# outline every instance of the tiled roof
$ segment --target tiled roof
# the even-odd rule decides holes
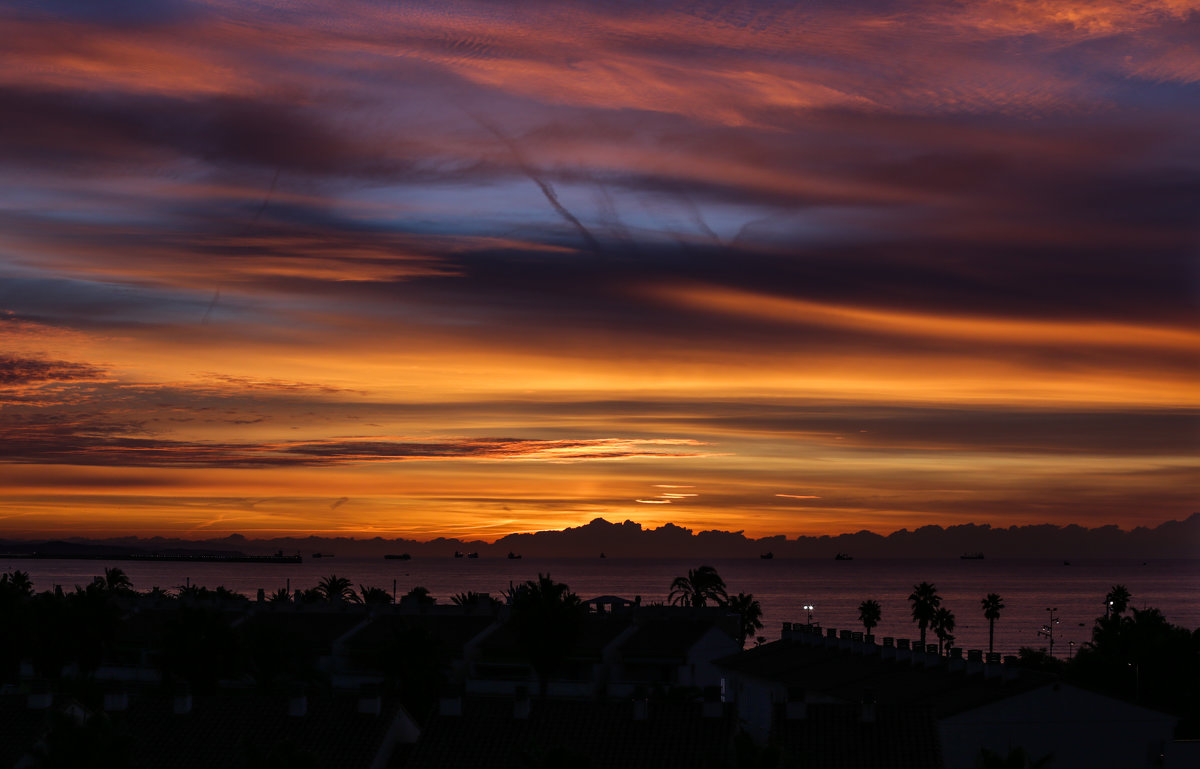
[[[360,611],[338,612],[312,611],[280,612],[267,611],[255,614],[246,620],[240,627],[245,631],[252,631],[255,625],[273,625],[283,630],[287,634],[299,640],[319,655],[326,656],[331,655],[333,643],[365,620],[367,616]]]
[[[455,767],[502,767],[534,765],[538,757],[556,751],[575,758],[593,769],[662,769],[703,767],[726,753],[736,723],[730,715],[702,718],[700,702],[648,702],[646,720],[634,720],[631,702],[532,701],[528,719],[514,719],[512,700],[476,698],[465,701],[462,716],[437,716],[432,719],[404,765],[405,769],[451,769]]]
[[[843,649],[806,645],[792,640],[780,640],[716,661],[719,667],[752,677],[798,687],[849,702],[857,702],[868,689],[880,704],[923,705],[933,707],[937,716],[943,717],[1052,683],[1054,676],[1021,669],[1015,678],[986,678],[980,674],[969,675],[964,672],[953,672],[940,665],[933,667],[915,666],[905,661],[885,660],[878,654],[857,655]]]
[[[311,752],[317,766],[333,769],[368,768],[379,751],[396,711],[385,707],[381,716],[357,713],[357,697],[308,696],[306,716],[288,716],[288,697],[271,697],[250,692],[225,692],[215,697],[194,697],[192,713],[174,714],[171,699],[146,697],[133,699],[128,710],[119,720],[133,737],[131,766],[140,769],[206,769],[244,764],[252,749],[266,750],[288,743],[300,752]]]
[[[49,710],[28,710],[26,696],[22,694],[0,695],[0,767],[11,767],[32,747],[48,725]]]
[[[592,661],[599,660],[603,648],[617,638],[631,623],[630,617],[623,615],[588,615],[583,618],[579,636],[567,659]],[[481,658],[490,661],[521,661],[525,659],[525,655],[520,646],[515,625],[510,622],[489,635],[480,646]]]
[[[853,704],[809,704],[804,719],[776,718],[772,733],[772,742],[784,750],[786,755],[808,769],[939,769],[942,764],[936,721],[930,708],[878,704],[874,710],[874,721],[864,722],[861,716],[861,706]]]
[[[345,640],[346,649],[351,652],[377,650],[389,644],[397,635],[408,629],[421,629],[439,642],[454,658],[462,658],[464,646],[479,635],[495,621],[490,615],[462,615],[386,614],[377,617],[364,627]]]
[[[375,758],[398,710],[384,706],[382,716],[357,713],[357,697],[308,696],[305,716],[288,716],[288,698],[263,695],[247,691],[226,691],[218,696],[193,698],[193,712],[178,715],[173,712],[173,699],[154,695],[131,696],[128,711],[108,713],[115,731],[129,739],[131,769],[207,769],[245,764],[253,749],[268,750],[288,742],[300,753],[311,753],[317,766],[333,769],[367,769]],[[49,726],[51,710],[28,710],[25,695],[0,695],[0,767],[12,767],[27,752],[31,750]]]
[[[682,662],[686,660],[688,650],[716,625],[712,621],[679,619],[681,620],[651,620],[640,624],[636,631],[620,645],[619,650],[623,660],[668,660]]]

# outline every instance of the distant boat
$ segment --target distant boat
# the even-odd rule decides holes
[[[848,561],[853,560],[853,557],[845,553],[840,552],[835,555],[834,560],[841,561]]]
[[[477,552],[471,552],[467,554],[467,558],[475,559],[479,558],[479,553]]]
[[[411,559],[411,555],[408,553],[403,553],[401,554],[385,554],[383,559],[392,560],[401,560],[406,561]]]
[[[1071,564],[1071,562],[1067,560],[1064,560],[1063,563],[1064,566],[1070,566]]]
[[[508,552],[507,558],[511,560],[521,559],[522,555],[517,554],[511,551]]]
[[[327,553],[316,552],[312,554],[312,558],[330,558],[335,557],[333,553]]]
[[[974,552],[970,553],[965,553],[960,556],[960,559],[967,560],[983,560],[985,556],[982,552]]]
[[[605,553],[603,552],[602,551],[599,555],[599,558],[603,558],[602,559],[607,557]]]
[[[774,558],[773,552],[770,551],[760,554],[760,559],[769,560]]]
[[[464,554],[463,553],[459,551],[455,551],[453,557],[456,558],[463,558]]]

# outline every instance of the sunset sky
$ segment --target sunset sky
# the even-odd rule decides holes
[[[905,2],[329,2],[17,0],[0,11],[0,537],[149,534],[188,536],[311,534],[484,537],[582,524],[596,517],[791,536],[969,522],[1150,526],[1197,511],[1200,482],[1200,0]]]

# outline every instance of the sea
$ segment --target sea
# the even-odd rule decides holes
[[[380,587],[401,596],[417,585],[427,588],[439,603],[448,603],[453,594],[472,590],[497,595],[512,586],[546,573],[585,599],[605,595],[640,598],[643,603],[666,602],[672,580],[703,563],[717,568],[731,594],[751,592],[762,607],[765,641],[779,638],[783,622],[812,622],[826,628],[862,630],[857,607],[867,598],[880,602],[883,616],[875,635],[918,639],[907,598],[916,583],[930,581],[956,618],[955,646],[988,649],[988,625],[979,603],[987,593],[999,593],[1005,606],[995,626],[995,651],[1014,655],[1020,647],[1048,648],[1052,630],[1055,656],[1068,657],[1090,638],[1096,617],[1105,614],[1105,594],[1116,584],[1124,584],[1132,595],[1131,608],[1157,607],[1171,623],[1193,630],[1200,628],[1200,559],[1108,559],[1104,560],[982,559],[785,559],[560,558],[416,558],[406,561],[359,557],[314,558],[307,554],[301,564],[108,561],[100,560],[21,560],[0,558],[0,571],[19,569],[29,573],[38,591],[59,585],[68,590],[87,583],[112,565],[123,569],[138,590],[171,589],[184,585],[223,586],[254,598],[260,588],[269,594],[279,588],[307,589],[329,574],[348,578],[356,585]],[[930,632],[927,642],[937,642]]]

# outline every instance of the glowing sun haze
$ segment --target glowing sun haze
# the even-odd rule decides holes
[[[593,518],[795,535],[968,522],[1151,525],[1197,511],[1200,205],[1200,9],[1198,0],[914,2],[319,2],[45,0],[0,5],[0,320],[0,536],[298,534],[484,537],[581,524]]]

